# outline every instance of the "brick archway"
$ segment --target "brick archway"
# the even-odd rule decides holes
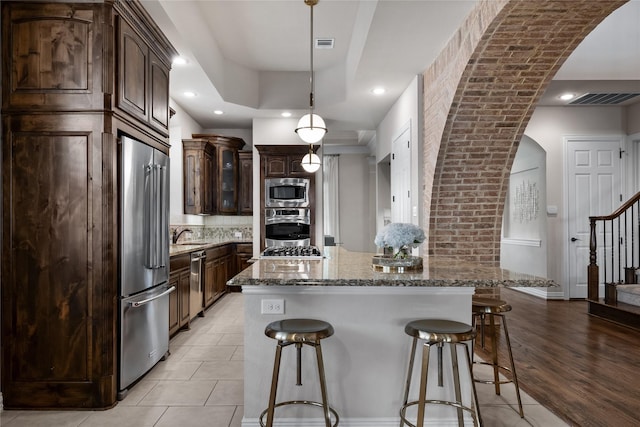
[[[541,95],[564,61],[576,47],[604,18],[627,1],[562,0],[558,1],[489,0],[481,2],[431,68],[425,72],[425,218],[429,218],[429,253],[499,265],[502,216],[511,167],[521,137]]]

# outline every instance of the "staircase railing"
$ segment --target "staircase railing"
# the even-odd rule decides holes
[[[587,272],[588,288],[588,300],[598,301],[600,297],[600,285],[603,284],[605,293],[604,298],[605,303],[616,303],[616,293],[615,286],[619,284],[637,284],[636,269],[640,268],[640,191],[609,216],[590,216],[590,258]]]

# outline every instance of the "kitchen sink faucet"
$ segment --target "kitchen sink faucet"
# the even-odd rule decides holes
[[[178,228],[175,228],[172,235],[172,242],[173,244],[177,244],[179,238],[183,233],[188,232],[192,233],[194,232],[190,229],[186,228],[178,232]]]

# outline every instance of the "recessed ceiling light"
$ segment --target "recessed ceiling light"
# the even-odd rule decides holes
[[[186,91],[185,93],[184,91],[184,96],[189,97],[195,97],[196,95],[196,93],[191,91]]]
[[[566,94],[562,94],[560,97],[561,100],[566,101],[573,99],[576,95],[573,93],[564,93]]]
[[[174,58],[172,62],[175,65],[185,65],[189,62],[188,61],[187,59],[183,57],[178,56]]]
[[[383,87],[377,87],[371,90],[374,95],[381,95],[385,93],[386,91],[387,90]]]
[[[221,115],[225,113],[221,110],[214,110],[214,112],[213,110],[214,114],[219,115]]]
[[[292,116],[292,113],[287,111],[281,113],[281,116],[287,118]]]

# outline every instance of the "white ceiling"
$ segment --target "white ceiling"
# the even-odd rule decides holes
[[[308,112],[310,52],[310,8],[301,0],[142,0],[143,4],[188,64],[174,65],[171,74],[171,97],[204,128],[251,128],[252,118],[279,118],[282,111],[290,111],[296,118]],[[315,89],[315,110],[326,120],[329,131],[323,143],[366,144],[378,124],[410,82],[433,61],[475,4],[475,0],[321,0],[314,8],[314,38],[335,38],[335,49],[314,49]],[[633,0],[615,12],[588,36],[560,70],[540,103],[546,105],[561,105],[556,96],[565,89],[580,94],[595,90],[640,92],[640,0]],[[370,91],[376,86],[385,86],[387,93],[375,97]],[[185,97],[185,91],[194,91],[198,96],[191,98]],[[219,116],[212,113],[218,109],[225,112]]]

